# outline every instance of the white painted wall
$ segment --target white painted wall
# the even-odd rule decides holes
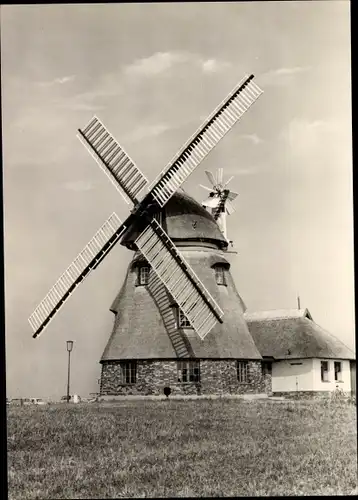
[[[285,360],[273,362],[272,367],[272,392],[293,392],[297,390],[300,391],[312,391],[314,384],[313,363],[313,359],[299,359],[295,360]],[[299,365],[291,363],[303,363]]]
[[[351,387],[350,364],[349,360],[331,359],[324,359],[313,359],[284,360],[273,362],[272,367],[272,392],[314,391],[334,391],[337,386],[344,391],[351,392]],[[334,361],[340,361],[342,367],[341,382],[334,381]],[[328,361],[328,382],[322,382],[321,380],[321,361]],[[303,363],[298,365],[295,363]]]
[[[350,363],[349,360],[331,359],[313,359],[314,379],[313,386],[312,390],[319,391],[334,391],[337,386],[344,391],[351,391]],[[341,362],[342,370],[341,376],[342,382],[336,382],[334,379],[334,361],[338,361]],[[321,361],[328,361],[328,382],[321,382]]]

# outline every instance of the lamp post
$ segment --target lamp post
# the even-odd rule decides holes
[[[73,348],[73,344],[74,342],[70,340],[69,339],[66,343],[66,345],[68,353],[68,370],[67,389],[67,401],[69,404],[70,398],[70,355]]]

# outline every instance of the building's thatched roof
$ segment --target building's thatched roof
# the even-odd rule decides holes
[[[210,213],[193,198],[180,188],[170,199],[166,204],[163,210],[165,216],[162,223],[170,238],[176,242],[179,240],[189,242],[201,241],[203,240],[223,248],[227,247],[227,243],[216,222]],[[135,225],[129,228],[122,238],[121,244],[131,248],[133,242],[146,226],[146,221],[139,219]]]
[[[307,309],[296,310],[278,310],[255,312],[245,312],[244,316],[256,345],[262,356],[278,359],[309,358],[315,357],[320,358],[351,359],[355,359],[355,355],[353,351],[346,346],[338,339],[323,329],[313,321],[311,315]]]
[[[111,308],[116,314],[115,326],[102,357],[102,361],[125,359],[152,359],[185,357],[214,358],[262,359],[250,334],[243,315],[245,307],[236,289],[229,270],[226,270],[227,286],[217,285],[213,267],[216,261],[221,262],[225,261],[224,254],[219,250],[204,249],[197,250],[182,249],[182,253],[189,264],[213,297],[224,311],[224,322],[216,324],[209,334],[202,340],[191,330],[177,330],[173,327],[174,323],[174,310],[171,306],[173,302],[164,289],[156,285],[140,286],[135,286],[137,272],[134,265],[130,265],[125,282]]]
[[[250,312],[246,310],[245,318],[250,321],[257,321],[262,320],[266,321],[270,319],[282,319],[286,318],[289,319],[303,317],[307,317],[312,320],[312,318],[308,310],[309,309],[273,309],[275,310],[258,311]]]

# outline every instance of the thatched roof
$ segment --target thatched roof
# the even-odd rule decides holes
[[[312,318],[308,310],[309,309],[273,309],[275,310],[259,311],[252,312],[246,311],[245,318],[250,321],[257,321],[262,320],[266,321],[270,319],[282,319],[286,318],[289,319],[303,317],[307,317],[312,320]]]
[[[180,188],[170,199],[166,204],[163,210],[163,227],[167,232],[171,239],[176,242],[179,240],[189,242],[207,241],[221,248],[227,248],[227,243],[216,222],[211,214],[193,198]],[[132,248],[132,243],[145,228],[146,222],[140,219],[136,223],[136,224],[129,228],[124,235],[121,241],[122,245]]]
[[[245,307],[237,291],[229,270],[226,270],[227,286],[217,285],[213,265],[217,262],[226,262],[226,267],[230,267],[222,251],[203,248],[199,250],[186,248],[181,250],[184,257],[213,297],[224,311],[224,322],[216,324],[203,341],[190,329],[177,329],[174,322],[175,312],[172,299],[155,277],[155,273],[151,272],[150,284],[146,286],[136,286],[137,271],[131,263],[123,286],[111,308],[116,314],[115,324],[101,361],[125,359],[156,359],[185,357],[214,358],[262,359],[251,336],[243,315]],[[134,262],[138,259],[135,255]]]
[[[309,358],[315,357],[320,358],[351,359],[355,359],[355,353],[338,339],[326,331],[314,322],[308,310],[304,309],[299,310],[278,310],[254,312],[245,312],[244,316],[246,320],[251,334],[262,356],[278,359]]]

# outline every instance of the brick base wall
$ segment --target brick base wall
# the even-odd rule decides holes
[[[263,376],[260,361],[248,361],[248,372],[250,383],[239,383],[237,379],[236,360],[231,359],[227,360],[200,360],[200,383],[178,383],[177,360],[138,360],[136,383],[128,385],[121,383],[121,368],[118,361],[102,362],[102,369],[100,394],[104,396],[115,395],[162,395],[164,387],[169,386],[172,394],[186,394],[190,395],[197,394],[246,394],[271,393],[271,379],[270,375]]]
[[[273,395],[283,397],[290,399],[325,399],[337,397],[332,391],[297,391],[292,392],[274,392]],[[344,392],[340,397],[345,398],[349,398],[351,394],[350,392]]]

